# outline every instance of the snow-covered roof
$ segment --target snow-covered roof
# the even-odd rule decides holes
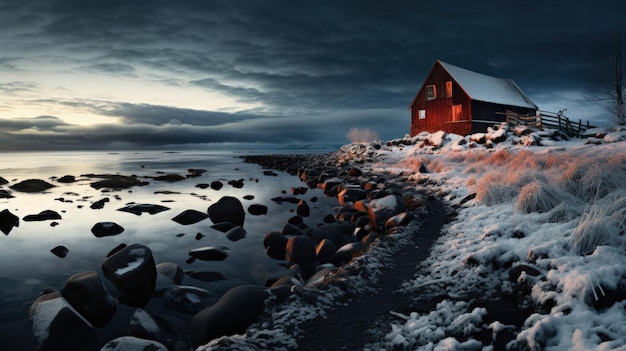
[[[537,109],[537,107],[522,91],[513,80],[498,78],[475,72],[437,60],[442,66],[473,100],[482,101],[492,103]]]

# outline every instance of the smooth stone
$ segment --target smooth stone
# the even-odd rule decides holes
[[[317,259],[316,254],[316,246],[313,240],[309,236],[301,235],[290,237],[287,243],[285,251],[285,258],[288,263],[292,264],[296,264],[301,267],[303,278],[308,279],[315,271],[315,264]]]
[[[244,197],[243,195],[243,199],[248,200],[252,200],[256,197],[253,195],[245,195]]]
[[[212,228],[221,232],[225,233],[232,229],[233,228],[238,226],[230,222],[220,222],[210,226]]]
[[[156,265],[157,272],[162,275],[166,277],[174,283],[174,284],[179,285],[182,283],[184,277],[184,273],[182,269],[178,264],[170,262],[163,262]]]
[[[110,321],[116,310],[116,304],[113,298],[104,287],[98,273],[91,271],[78,273],[70,277],[61,291],[62,295],[72,306],[78,312],[93,325],[97,327],[103,327]]]
[[[18,217],[10,212],[10,211],[6,209],[1,211],[0,212],[0,230],[6,235],[8,235],[14,227],[19,227],[19,217]]]
[[[76,181],[76,180],[75,176],[70,175],[66,175],[57,179],[57,182],[62,183],[72,183]]]
[[[210,247],[205,247],[194,249],[189,251],[189,255],[195,258],[206,261],[220,261],[225,260],[228,256],[227,252],[225,252],[223,247],[208,246]]]
[[[58,257],[62,258],[66,257],[69,251],[65,246],[57,246],[50,250],[52,253]]]
[[[342,246],[346,241],[346,237],[350,237],[352,234],[354,229],[354,225],[350,223],[346,222],[336,222],[334,223],[324,224],[315,228],[312,234],[312,239],[316,242],[320,242],[325,239],[331,240],[338,247]]]
[[[284,202],[295,204],[298,204],[300,201],[301,200],[295,197],[285,197],[281,196],[279,197],[275,197],[271,199],[273,201],[278,204],[282,204]]]
[[[280,260],[285,260],[285,251],[288,239],[285,235],[279,232],[274,231],[266,234],[263,240],[263,243],[266,250],[267,255],[272,258]]]
[[[406,208],[400,196],[394,194],[390,194],[383,197],[371,200],[369,204],[369,211],[368,213],[372,224],[377,227],[382,227],[389,218],[406,211]]]
[[[151,204],[132,204],[119,209],[117,211],[128,212],[136,215],[140,215],[143,213],[147,213],[153,215],[165,211],[169,210],[170,208],[161,205]]]
[[[338,266],[346,263],[350,261],[354,257],[358,255],[361,251],[363,246],[363,242],[352,242],[354,243],[349,243],[339,248],[333,257],[332,260],[333,263]]]
[[[105,275],[121,293],[120,302],[136,307],[143,307],[151,297],[155,289],[157,274],[156,266],[154,260],[151,250],[146,246],[138,244],[131,244],[112,255],[106,258],[102,265],[102,269]]]
[[[239,226],[237,226],[232,228],[227,232],[225,233],[227,238],[232,241],[237,241],[245,238],[247,233],[247,231],[243,228]]]
[[[98,222],[91,228],[91,232],[97,237],[102,237],[118,235],[124,231],[124,228],[116,223],[112,222]]]
[[[189,314],[195,314],[217,302],[217,297],[212,293],[207,290],[193,286],[172,286],[160,290],[156,294],[162,297],[165,307],[178,312]]]
[[[32,215],[28,215],[23,218],[23,220],[27,222],[32,221],[36,221],[55,220],[59,220],[63,218],[55,211],[51,210],[44,210],[38,214]]]
[[[159,181],[163,181],[174,182],[184,180],[187,178],[183,176],[178,174],[168,174],[166,175],[153,177],[153,179]]]
[[[16,184],[10,186],[10,188],[17,191],[29,193],[38,192],[42,192],[55,186],[45,181],[37,179],[28,179]]]
[[[0,178],[0,185],[4,185],[9,183],[5,178],[1,177]]]
[[[250,285],[242,285],[231,289],[224,294],[217,303],[201,311],[194,316],[189,327],[189,335],[191,343],[194,348],[203,345],[216,338],[223,336],[243,333],[252,324],[257,320],[264,308],[266,299],[271,296],[271,290],[262,286]]]
[[[109,198],[103,198],[97,201],[96,201],[90,205],[90,208],[93,209],[100,209],[104,208],[105,204],[111,201],[110,200]]]
[[[108,342],[99,350],[102,351],[168,351],[168,349],[162,344],[156,341],[141,339],[136,337],[130,336],[122,336]]]
[[[267,214],[268,210],[268,207],[265,205],[257,204],[253,204],[248,207],[248,213],[250,213],[252,215],[263,215]]]
[[[5,199],[14,198],[14,197],[9,191],[2,189],[0,189],[0,199]]]
[[[201,221],[209,217],[208,215],[202,212],[191,209],[184,211],[173,218],[172,220],[182,225],[188,225],[196,223]]]
[[[391,217],[385,222],[384,227],[385,230],[401,226],[404,226],[411,222],[412,218],[412,214],[405,212],[401,213]]]
[[[310,208],[305,200],[300,200],[297,207],[296,212],[299,216],[306,217],[308,217],[310,214]]]
[[[215,190],[219,190],[223,187],[223,183],[219,181],[214,181],[210,183],[210,185],[211,189]]]
[[[347,187],[343,189],[338,193],[338,200],[340,205],[346,206],[360,200],[366,199],[366,192],[358,188]]]
[[[324,239],[316,246],[316,255],[318,263],[331,263],[334,256],[337,251],[337,245],[328,239]]]
[[[89,176],[106,178],[102,180],[90,183],[91,187],[97,190],[104,188],[115,189],[124,189],[129,188],[134,186],[143,185],[147,183],[142,182],[135,177],[130,176],[114,175],[99,175],[101,176],[93,175],[89,175]]]
[[[281,231],[283,234],[288,235],[296,235],[301,234],[302,228],[299,227],[290,223],[286,223],[283,227]]]
[[[60,293],[55,291],[51,292],[48,291],[35,300],[30,308],[29,315],[29,319],[36,351],[42,351],[73,350],[92,349],[98,341],[97,334],[93,329],[71,306],[62,296]]]
[[[218,223],[226,221],[243,227],[245,219],[245,211],[240,200],[231,196],[224,196],[215,203],[208,207],[208,213],[209,217],[213,223]]]

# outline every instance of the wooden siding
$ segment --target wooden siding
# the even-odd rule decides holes
[[[435,132],[443,129],[447,131],[451,128],[457,129],[461,126],[466,126],[468,123],[458,123],[471,120],[471,101],[465,92],[439,64],[438,62],[433,68],[415,98],[411,106],[411,135],[415,135],[421,131]],[[454,105],[462,105],[462,112],[461,117],[462,121],[451,123],[453,119],[453,111],[452,109]],[[437,96],[435,100],[427,100],[425,86],[432,85],[436,86]],[[452,81],[452,97],[446,98],[446,81]],[[419,119],[419,110],[426,110],[426,119]],[[461,129],[469,132],[468,127],[462,127]],[[458,127],[451,127],[454,123]]]

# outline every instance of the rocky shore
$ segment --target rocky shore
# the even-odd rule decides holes
[[[199,347],[225,335],[240,334],[259,319],[268,304],[279,306],[284,299],[309,299],[318,289],[342,274],[342,267],[368,250],[370,246],[406,225],[428,213],[429,203],[433,198],[406,184],[406,179],[366,173],[352,162],[342,162],[335,153],[323,155],[289,155],[245,156],[245,162],[260,164],[265,169],[260,176],[273,177],[279,170],[300,178],[302,186],[284,190],[284,195],[272,199],[275,203],[289,202],[297,205],[294,216],[279,230],[267,232],[263,240],[267,255],[287,267],[283,272],[269,274],[264,285],[240,285],[231,289],[218,299],[209,291],[197,287],[180,285],[185,273],[179,265],[169,262],[156,263],[149,246],[137,243],[120,245],[109,252],[101,264],[101,271],[86,271],[72,275],[62,287],[45,289],[31,306],[29,316],[34,350],[121,350],[149,348],[153,350],[187,350]],[[246,215],[265,215],[268,207],[260,203],[251,205],[245,209],[238,197],[224,196],[204,212],[192,210],[186,211],[172,219],[181,224],[194,223],[208,218],[214,223],[213,228],[223,231],[230,240],[235,241],[245,237],[244,220]],[[308,189],[323,189],[324,196],[336,197],[340,205],[315,226],[308,227],[303,220],[318,209],[313,205],[317,198],[305,196]],[[117,187],[126,189],[150,184],[136,177],[96,175],[87,176],[98,179],[90,187],[106,192]],[[220,261],[228,256],[227,247],[207,246],[189,251],[189,260]],[[91,231],[97,237],[118,235],[125,229],[112,222],[98,222]],[[152,214],[168,210],[166,206],[147,204],[132,204],[118,210],[139,215],[144,212]],[[35,179],[11,187],[14,191],[35,192],[44,191],[55,185]],[[19,224],[20,218],[5,209],[0,222],[6,235]],[[24,221],[61,220],[60,215],[53,211],[25,217]],[[68,254],[67,248],[60,246],[51,251],[61,259]],[[104,206],[106,201],[92,203],[92,209]],[[171,282],[167,287],[157,286],[157,280]],[[243,186],[242,180],[229,183],[234,187]],[[217,191],[220,187],[213,183],[206,185]],[[77,181],[64,176],[57,181]],[[197,277],[209,281],[217,277]],[[195,169],[192,175],[200,174]]]

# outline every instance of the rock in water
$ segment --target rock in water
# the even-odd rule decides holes
[[[191,210],[186,210],[181,213],[173,218],[172,220],[180,224],[184,225],[188,225],[196,223],[201,221],[209,217],[207,214],[195,210],[189,209]]]
[[[93,234],[97,237],[101,237],[117,235],[123,232],[124,228],[117,224],[113,222],[99,222],[94,225],[91,229],[92,234]]]
[[[42,192],[55,186],[42,180],[36,179],[28,179],[16,184],[10,186],[10,188],[17,191],[30,193],[37,192]]]
[[[224,196],[219,200],[208,208],[208,213],[209,217],[213,223],[230,222],[239,226],[243,227],[245,218],[245,211],[241,202],[237,198],[229,196]]]
[[[233,241],[237,241],[242,239],[245,238],[245,237],[247,233],[245,229],[239,226],[238,226],[231,228],[227,233],[226,231],[226,236],[229,240]]]
[[[51,210],[45,210],[37,214],[24,216],[23,220],[27,222],[30,221],[36,221],[55,220],[59,220],[63,218],[55,211]]]
[[[8,235],[14,227],[18,227],[19,225],[19,217],[18,217],[10,212],[10,211],[6,209],[0,212],[0,230],[6,235]]]
[[[69,251],[65,246],[57,246],[49,251],[53,252],[52,253],[58,257],[62,258],[66,257]]]
[[[101,348],[100,351],[164,351],[168,351],[166,347],[162,344],[158,342],[150,340],[142,339],[136,337],[130,336],[122,336],[110,341]]]
[[[54,291],[41,295],[31,306],[29,314],[29,318],[35,343],[35,350],[40,351],[73,350],[84,350],[93,349],[97,342],[97,335],[90,325],[80,316],[75,311],[59,292]]]
[[[72,306],[78,312],[86,319],[96,327],[103,327],[109,322],[116,310],[116,304],[113,298],[104,287],[98,273],[92,271],[78,273],[70,277],[61,291],[63,296]]]
[[[14,197],[9,191],[2,189],[0,189],[0,199],[5,198],[3,199],[14,198]]]
[[[285,235],[279,232],[274,231],[266,234],[263,241],[266,252],[269,257],[280,260],[285,260],[285,251],[288,239]]]
[[[156,283],[157,272],[154,260],[151,251],[148,247],[138,244],[131,244],[108,257],[102,264],[102,269],[106,278],[110,280],[113,284],[121,293],[120,300],[121,302],[134,307],[144,307],[154,292]]]
[[[182,283],[184,276],[184,272],[181,267],[177,264],[170,262],[161,262],[156,267],[158,273],[166,277],[171,280],[174,284],[179,285]]]
[[[207,290],[192,286],[173,286],[162,289],[161,293],[165,307],[172,310],[189,314],[195,314],[217,302],[217,297],[215,296]]]
[[[244,285],[233,288],[226,292],[218,302],[196,314],[191,321],[189,334],[191,343],[194,348],[207,343],[216,338],[227,335],[242,333],[253,323],[257,320],[264,308],[265,301],[271,294],[271,290],[262,286],[250,285]]]
[[[66,175],[57,179],[57,182],[64,183],[72,183],[76,181],[75,176],[70,175]]]
[[[119,209],[117,210],[120,211],[132,213],[136,215],[140,215],[145,212],[151,215],[159,213],[165,211],[169,210],[170,208],[164,206],[153,204],[132,204]]]
[[[250,213],[252,215],[263,215],[267,214],[268,210],[268,207],[265,205],[257,204],[253,204],[248,207],[248,213]]]
[[[221,261],[227,258],[228,254],[225,252],[223,247],[216,247],[211,246],[199,248],[189,251],[189,255],[195,258],[206,261]]]
[[[297,207],[296,213],[300,216],[304,217],[308,217],[310,214],[310,209],[306,201],[304,200],[300,200]]]

